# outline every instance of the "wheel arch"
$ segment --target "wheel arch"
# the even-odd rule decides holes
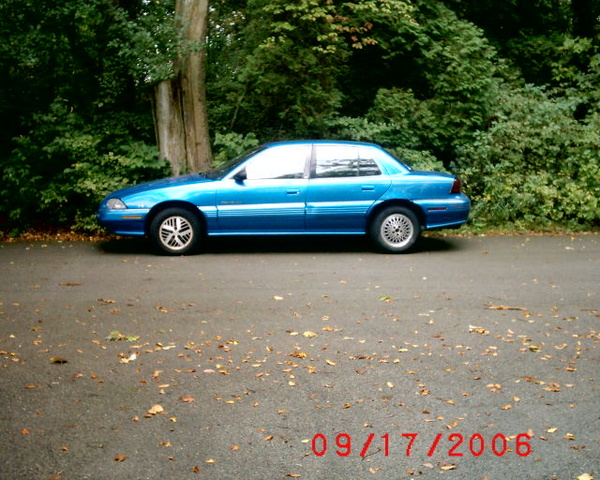
[[[155,217],[161,212],[170,208],[181,208],[191,213],[198,219],[203,230],[205,233],[207,226],[205,217],[199,209],[191,203],[183,201],[168,201],[156,205],[152,208],[146,217],[144,229],[146,235],[150,235],[150,227]]]
[[[379,213],[385,209],[389,207],[395,206],[408,208],[416,215],[422,229],[424,230],[426,225],[426,218],[424,213],[421,207],[412,202],[408,200],[402,199],[395,199],[383,202],[375,206],[370,213],[367,222],[366,229],[367,233],[370,229],[373,222]]]

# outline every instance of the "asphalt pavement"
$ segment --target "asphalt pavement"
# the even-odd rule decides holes
[[[203,254],[185,257],[155,257],[142,240],[117,239],[100,242],[20,242],[0,244],[0,479],[10,480],[158,479],[263,480],[294,478],[313,480],[397,479],[540,480],[600,479],[600,234],[540,236],[425,237],[410,255],[375,254],[364,241],[344,238],[211,240]]]

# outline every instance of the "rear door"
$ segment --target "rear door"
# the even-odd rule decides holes
[[[373,203],[383,195],[392,182],[382,171],[370,149],[356,145],[341,144],[337,145],[323,144],[314,144],[314,157],[306,197],[306,225],[307,231],[323,233],[364,233],[366,228],[366,220],[368,212]]]

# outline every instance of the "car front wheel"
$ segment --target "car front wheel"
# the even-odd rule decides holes
[[[196,250],[199,244],[201,235],[201,227],[198,218],[192,213],[184,209],[178,208],[171,208],[158,213],[151,223],[150,230],[150,237],[155,246],[161,253],[169,255],[184,255],[192,252]]]
[[[384,251],[392,253],[398,253],[403,252],[411,248],[419,237],[421,229],[420,223],[415,213],[407,207],[387,207],[377,215],[371,225],[370,235],[372,239],[377,247]]]

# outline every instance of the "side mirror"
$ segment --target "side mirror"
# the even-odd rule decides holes
[[[245,168],[235,174],[233,178],[238,183],[243,183],[247,178],[247,173]]]

